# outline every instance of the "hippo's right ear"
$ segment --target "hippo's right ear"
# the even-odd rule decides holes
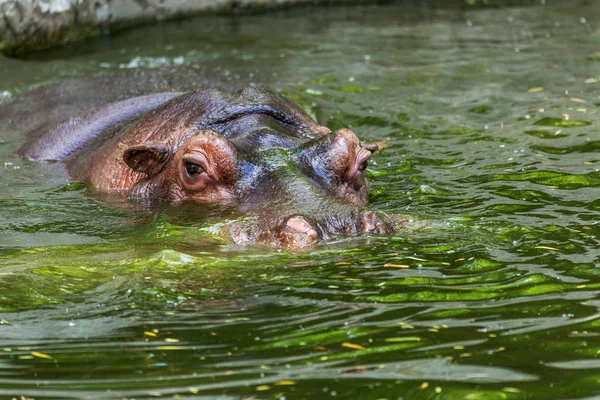
[[[155,175],[161,171],[169,159],[170,157],[170,150],[165,144],[148,142],[143,144],[132,146],[128,148],[124,151],[123,158],[126,164],[135,171],[145,173],[150,176]]]

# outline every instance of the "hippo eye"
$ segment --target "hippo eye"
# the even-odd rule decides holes
[[[358,167],[358,170],[361,171],[365,171],[367,169],[368,165],[368,160],[363,161]]]
[[[185,165],[188,175],[193,176],[194,176],[198,175],[204,171],[202,167],[198,165],[191,162],[186,162]]]

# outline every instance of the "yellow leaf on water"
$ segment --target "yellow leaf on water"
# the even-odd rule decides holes
[[[388,263],[384,264],[384,267],[399,268],[409,268],[409,265],[403,264],[395,264]]]
[[[155,337],[157,336],[156,333],[149,331],[145,331],[144,334],[146,336]]]
[[[48,359],[52,359],[53,357],[47,354],[39,352],[34,351],[30,353],[35,357]]]
[[[388,338],[384,340],[387,342],[398,342],[415,341],[419,341],[422,339],[419,337],[395,337],[393,338]]]
[[[367,349],[363,346],[356,344],[345,342],[340,345],[343,347],[360,350],[365,350]]]
[[[531,87],[533,88],[529,88],[528,91],[529,93],[540,92],[544,90],[544,88],[542,87]]]

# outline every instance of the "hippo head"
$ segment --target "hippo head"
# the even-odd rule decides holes
[[[313,186],[339,201],[362,206],[367,202],[367,182],[365,178],[365,171],[372,153],[379,149],[382,144],[361,144],[355,134],[346,128],[333,132],[321,126],[322,137],[292,146],[251,146],[237,139],[230,140],[213,130],[199,130],[190,134],[177,149],[164,144],[149,142],[129,147],[124,152],[123,157],[126,164],[135,171],[145,174],[146,178],[136,183],[130,193],[132,197],[164,198],[172,202],[191,200],[200,202],[221,204],[235,202],[264,193],[263,185],[280,186],[276,194],[285,195],[286,187],[281,180],[291,183],[297,174],[306,180],[305,188],[294,187],[298,191],[293,197],[299,196]],[[273,181],[279,176],[278,185]]]
[[[212,205],[232,209],[245,217],[223,225],[223,231],[235,244],[265,243],[278,248],[303,247],[333,236],[394,232],[399,222],[386,215],[365,211],[369,188],[364,174],[371,155],[382,147],[382,143],[363,144],[352,131],[345,129],[334,131],[319,125],[298,107],[281,95],[262,89],[248,89],[233,95],[215,91],[194,92],[177,96],[130,122],[99,149],[95,147],[87,177],[98,188],[108,187],[106,182],[127,189],[130,197],[137,199],[163,199],[171,203],[193,203],[202,206]],[[100,166],[118,158],[120,165],[117,169]],[[86,170],[86,166],[74,166],[71,162],[70,169]]]

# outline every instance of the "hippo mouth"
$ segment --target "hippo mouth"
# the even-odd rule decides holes
[[[398,233],[408,220],[407,216],[391,215],[380,212],[355,210],[344,216],[336,215],[330,215],[315,217],[310,217],[296,214],[283,218],[271,218],[263,215],[253,219],[243,219],[223,225],[220,233],[234,244],[244,246],[255,244],[263,244],[273,248],[282,249],[300,249],[312,246],[320,242],[328,241],[336,237],[353,237],[365,235],[378,235]]]

